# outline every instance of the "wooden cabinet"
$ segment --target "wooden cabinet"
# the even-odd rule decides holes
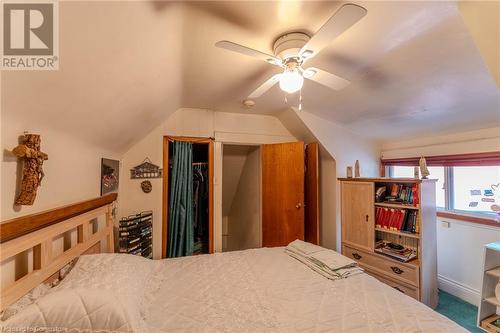
[[[355,260],[366,272],[384,283],[393,287],[399,291],[424,303],[434,309],[438,303],[437,278],[435,185],[434,180],[375,178],[341,178],[341,185],[342,253],[346,256]],[[381,223],[381,216],[376,217],[376,213],[380,207],[386,209],[404,211],[404,216],[412,216],[415,228],[409,231],[404,225],[401,217],[401,223],[396,228],[392,225],[393,221],[387,226]],[[375,202],[375,196],[377,189],[387,187],[387,194],[381,199],[389,198],[393,200],[392,193],[399,188],[411,190],[411,198],[417,198],[410,203],[397,201],[385,202]],[[382,251],[380,246],[384,243],[400,245],[407,249],[411,249],[415,258],[406,262],[398,260]],[[403,197],[410,197],[407,190]]]
[[[343,242],[371,251],[374,247],[374,222],[373,218],[374,212],[373,200],[374,186],[373,182],[352,182],[346,181],[341,183],[341,189],[342,193],[341,202],[342,226],[342,236]]]

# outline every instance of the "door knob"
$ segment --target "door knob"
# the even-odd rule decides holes
[[[299,202],[295,207],[298,209],[300,209],[302,206],[301,202],[300,204]]]

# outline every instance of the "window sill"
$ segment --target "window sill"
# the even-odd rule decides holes
[[[467,213],[455,211],[437,210],[437,216],[442,218],[446,218],[463,221],[479,224],[491,226],[500,227],[500,218],[498,217],[481,216],[474,214]]]

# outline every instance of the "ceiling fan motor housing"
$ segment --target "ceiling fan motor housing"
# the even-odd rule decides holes
[[[286,34],[278,38],[275,42],[273,48],[274,54],[284,60],[291,58],[298,58],[300,49],[308,42],[310,38],[307,34],[298,32]]]

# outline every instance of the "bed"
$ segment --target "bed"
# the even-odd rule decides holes
[[[73,269],[58,285],[2,323],[2,327],[61,327],[86,331],[153,332],[433,332],[466,332],[463,328],[424,305],[364,273],[333,281],[326,278],[287,254],[282,247],[276,247],[153,261],[132,255],[106,253],[81,256]]]

